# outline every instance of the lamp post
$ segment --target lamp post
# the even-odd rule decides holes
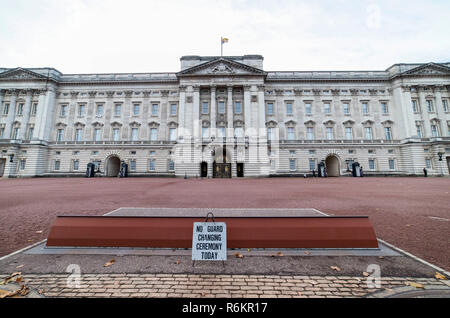
[[[441,147],[439,147],[437,152],[439,159],[437,160],[441,163],[439,163],[441,172],[441,176],[445,175],[443,173],[442,163],[443,159],[442,158],[445,152],[445,150]]]

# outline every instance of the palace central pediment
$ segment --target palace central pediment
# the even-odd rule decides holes
[[[421,76],[423,75],[427,76],[432,75],[450,75],[450,68],[443,65],[438,64],[434,63],[427,63],[429,64],[422,65],[418,67],[414,68],[403,73],[402,75],[414,76],[415,75]]]
[[[187,69],[186,69],[176,74],[178,77],[189,76],[265,76],[268,74],[260,69],[250,66],[234,61],[224,58],[219,58]]]
[[[20,68],[16,68],[0,73],[0,79],[3,80],[33,80],[40,79],[38,80],[46,79],[46,77],[42,75],[26,69]]]

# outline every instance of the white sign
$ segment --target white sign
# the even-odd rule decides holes
[[[198,222],[194,223],[192,253],[192,260],[224,261],[227,260],[227,256],[226,223],[220,222],[209,222],[201,223]]]

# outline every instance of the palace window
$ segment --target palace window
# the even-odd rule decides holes
[[[433,106],[433,104],[431,100],[426,100],[427,111],[429,112],[433,112],[434,111]]]
[[[12,138],[13,139],[18,139],[19,135],[19,129],[20,128],[16,127],[13,129]]]
[[[370,159],[368,160],[369,166],[369,170],[375,170],[375,161],[374,159]]]
[[[296,169],[296,159],[290,159],[289,161],[289,165],[290,171],[295,171]]]
[[[202,127],[202,138],[209,138],[209,128],[207,127]]]
[[[101,139],[101,129],[97,128],[94,131],[94,141],[100,141]]]
[[[139,116],[140,112],[140,104],[133,104],[133,116]],[[154,115],[153,112],[152,115]]]
[[[418,104],[417,100],[413,100],[411,101],[412,103],[413,112],[415,113],[418,113],[419,112],[418,108]]]
[[[324,106],[324,113],[328,115],[329,114],[331,114],[331,104],[329,103],[325,103]]]
[[[348,103],[344,103],[343,106],[343,110],[345,115],[349,115],[350,113],[350,104]]]
[[[20,165],[19,169],[22,171],[25,170],[26,163],[26,159],[21,159],[20,161]]]
[[[431,159],[427,158],[425,160],[426,168],[428,169],[432,169],[432,163]]]
[[[119,104],[115,104],[114,107],[114,116],[120,116],[121,114],[121,106],[123,105]]]
[[[17,109],[17,115],[21,116],[22,114],[23,116],[24,105],[23,103],[19,103]]]
[[[218,136],[219,138],[223,138],[226,137],[226,131],[225,127],[219,127],[218,130]]]
[[[288,140],[295,140],[295,131],[293,127],[288,127]]]
[[[288,115],[292,115],[293,113],[293,106],[291,102],[287,102],[289,103],[286,103],[286,114]]]
[[[9,105],[10,105],[9,103],[5,103],[4,106],[3,111],[3,115],[8,115],[9,111]]]
[[[449,112],[448,103],[449,102],[445,99],[443,99],[442,102],[444,112]]]
[[[235,104],[235,113],[237,114],[241,114],[242,112],[242,105],[240,101],[236,101]]]
[[[236,127],[234,131],[235,133],[235,137],[240,138],[244,137],[243,136],[243,128],[241,127]]]
[[[76,128],[75,141],[79,142],[82,141],[83,137],[83,130],[79,128],[77,130]]]
[[[305,103],[305,114],[307,115],[311,115],[312,111],[312,107],[311,103]]]
[[[326,127],[326,134],[327,140],[333,140],[334,136],[333,138],[333,128],[331,127]]]
[[[79,160],[74,160],[73,163],[73,171],[78,171],[79,169]]]
[[[389,159],[389,169],[391,170],[395,170],[395,160],[391,159]]]
[[[290,150],[289,152],[290,156],[294,156],[295,154],[295,150]]]
[[[67,113],[67,105],[61,105],[60,113],[60,117],[66,117]]]
[[[314,159],[309,159],[309,169],[310,171],[315,170],[316,162],[316,160]]]
[[[275,140],[275,135],[274,128],[270,127],[268,128],[267,129],[267,136],[268,140]]]
[[[345,128],[346,140],[352,140],[353,138],[353,131],[351,127],[347,127]]]
[[[57,141],[60,142],[64,140],[64,129],[58,129],[57,132]]]
[[[84,117],[85,113],[85,110],[86,106],[84,105],[79,105],[78,110],[78,117]]]
[[[347,161],[346,159],[347,166],[347,170],[351,171],[353,169],[352,164],[353,166],[354,160],[352,159],[348,159]]]
[[[388,106],[386,102],[382,102],[381,105],[382,113],[384,114],[388,114],[389,112]]]
[[[387,140],[391,140],[392,138],[392,136],[391,127],[386,127],[384,128],[385,132],[385,139]]]
[[[422,129],[421,125],[416,125],[416,130],[418,138],[422,138]]]
[[[177,104],[171,104],[170,107],[170,115],[172,116],[176,116],[177,114]]]
[[[54,163],[54,169],[55,171],[59,171],[60,169],[60,160],[55,160]]]
[[[362,105],[362,111],[364,115],[368,115],[369,113],[369,106],[367,102],[363,102]]]
[[[131,135],[131,140],[133,141],[137,141],[138,139],[138,128],[132,128]]]
[[[203,102],[202,104],[201,113],[204,114],[209,114],[209,103],[207,102]]]
[[[223,101],[219,101],[218,104],[218,113],[221,114],[225,114],[225,102]]]
[[[315,139],[314,134],[314,129],[311,127],[307,127],[307,140],[313,140]]]
[[[37,103],[33,103],[32,105],[31,112],[31,116],[36,116],[37,112],[38,103],[37,105]]]
[[[176,141],[177,137],[177,132],[176,128],[170,128],[169,131],[169,141]]]
[[[170,171],[174,171],[175,169],[175,162],[173,160],[169,160],[168,165],[168,170]]]
[[[309,150],[309,154],[312,155],[316,154],[315,153],[315,150]]]
[[[130,171],[136,171],[136,160],[130,160]]]
[[[5,129],[4,127],[0,127],[0,138],[3,138],[4,137],[4,133]]]
[[[151,128],[150,131],[150,141],[157,141],[158,137],[158,129],[156,128]]]
[[[96,117],[101,117],[103,116],[103,112],[104,108],[103,104],[98,104],[97,106]]]
[[[118,128],[113,128],[113,141],[119,141],[120,137],[120,129]]]
[[[432,138],[433,137],[439,137],[439,134],[437,125],[431,125]]]
[[[159,105],[157,104],[152,104],[152,116],[158,116],[159,114]]]
[[[274,115],[274,104],[272,103],[268,103],[267,106],[267,114],[270,115]]]
[[[34,132],[34,128],[32,127],[31,126],[28,130],[27,136],[27,140],[31,140],[33,137]]]
[[[155,163],[156,163],[155,159],[151,159],[153,160],[149,160],[149,169],[150,171],[154,171],[156,170],[156,166]]]
[[[373,139],[372,128],[373,127],[365,127],[365,139],[367,140],[371,140]]]

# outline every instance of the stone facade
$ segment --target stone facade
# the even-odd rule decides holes
[[[259,55],[219,57],[185,56],[181,58],[181,71],[177,73],[100,74],[63,74],[52,68],[0,68],[0,173],[1,177],[78,176],[83,175],[89,162],[95,162],[102,176],[116,176],[120,162],[128,163],[131,176],[211,176],[252,177],[309,174],[323,160],[330,175],[350,175],[348,167],[352,162],[359,162],[366,175],[422,175],[425,167],[430,175],[448,175],[450,162],[450,63],[396,64],[384,71],[265,72],[263,68],[263,57]]]

